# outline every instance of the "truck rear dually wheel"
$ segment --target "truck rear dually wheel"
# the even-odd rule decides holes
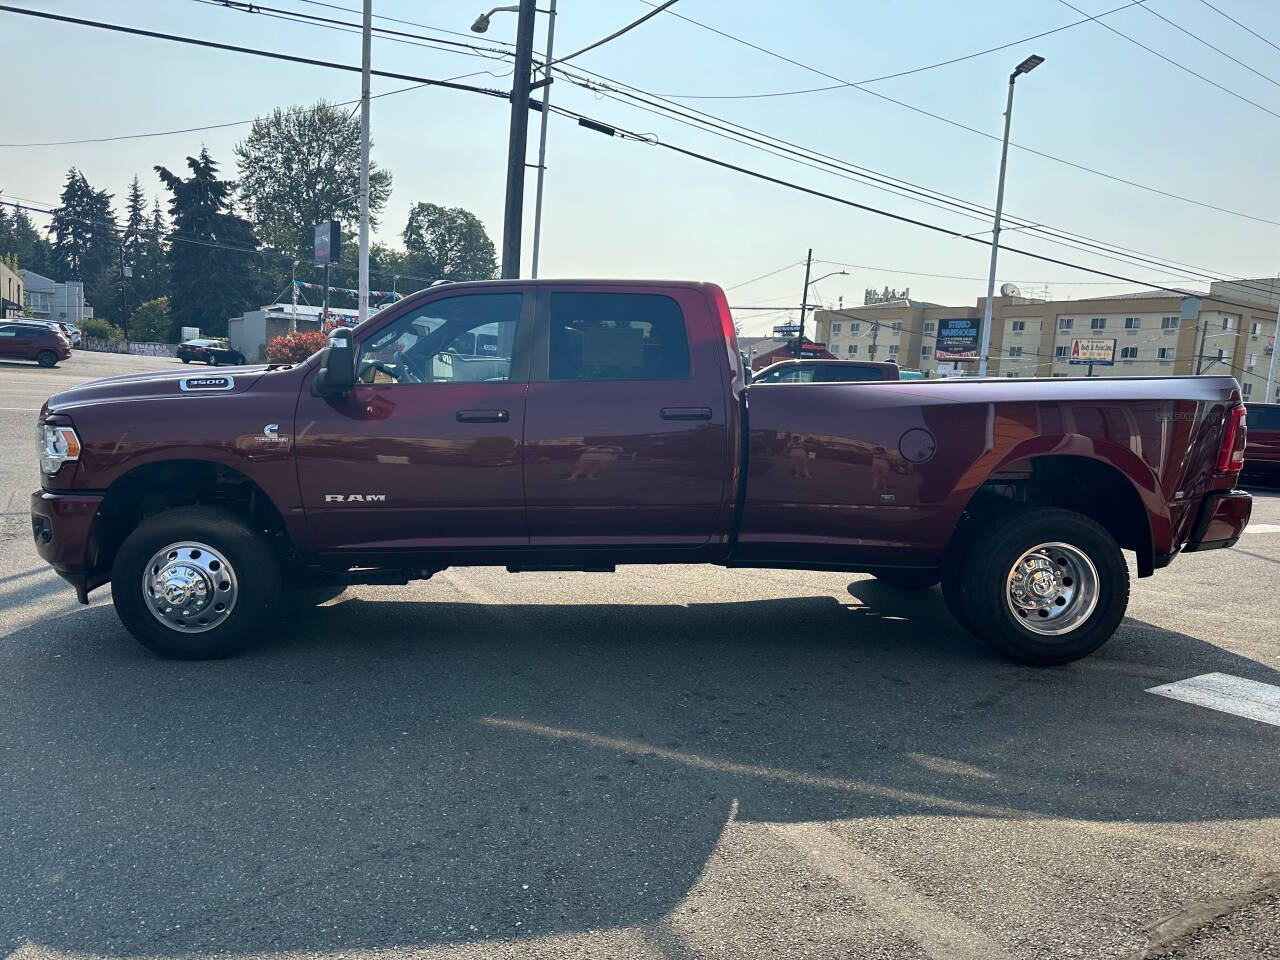
[[[1002,516],[989,516],[962,556],[953,601],[961,604],[974,633],[1014,660],[1035,665],[1065,664],[1090,654],[1111,637],[1123,619],[1129,596],[1129,574],[1120,547],[1103,527],[1082,514],[1060,509],[1018,509]]]
[[[204,659],[224,657],[239,652],[256,637],[280,591],[280,566],[263,535],[253,530],[234,514],[215,507],[196,506],[179,508],[148,518],[123,541],[112,567],[112,598],[119,617],[131,634],[145,646],[163,656],[180,659]]]

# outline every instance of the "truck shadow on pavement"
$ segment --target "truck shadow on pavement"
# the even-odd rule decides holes
[[[27,942],[62,950],[122,956],[415,947],[613,927],[658,920],[682,900],[707,865],[735,802],[739,820],[794,822],[931,814],[1012,820],[1062,817],[1102,823],[1207,821],[1277,816],[1275,791],[1280,759],[1256,748],[1259,724],[1142,693],[1149,685],[1216,670],[1277,683],[1277,673],[1203,641],[1133,620],[1094,658],[1063,668],[1037,671],[1000,660],[952,623],[936,590],[906,595],[871,581],[857,581],[847,602],[824,596],[735,603],[532,605],[384,600],[382,591],[355,591],[323,610],[302,610],[248,655],[219,663],[159,661],[128,639],[108,606],[98,605],[0,636],[6,684],[0,738],[0,952]],[[1188,750],[1198,736],[1214,749]]]

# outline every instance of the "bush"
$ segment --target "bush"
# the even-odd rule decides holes
[[[268,363],[298,363],[305,360],[324,347],[327,339],[327,334],[322,331],[299,331],[273,338],[266,346],[266,358]]]
[[[152,342],[169,342],[171,338],[171,324],[169,310],[169,302],[167,297],[160,297],[140,304],[129,318],[130,339],[135,341]]]
[[[120,341],[124,339],[124,334],[120,328],[104,319],[96,317],[82,319],[78,325],[82,335],[110,341]]]

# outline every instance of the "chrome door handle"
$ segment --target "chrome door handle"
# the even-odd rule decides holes
[[[471,409],[456,411],[456,421],[462,423],[506,423],[509,419],[509,411],[502,409]]]

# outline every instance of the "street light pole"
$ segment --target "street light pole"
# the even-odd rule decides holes
[[[987,373],[991,333],[993,304],[1004,192],[1010,129],[1015,83],[1018,76],[1029,72],[1045,61],[1043,57],[1032,55],[1020,63],[1009,76],[1007,104],[1005,113],[997,196],[992,234],[988,289],[985,303],[978,375],[983,378]]]
[[[511,107],[501,270],[503,279],[517,279],[520,275],[520,257],[529,105],[535,13],[535,0],[520,0],[519,5]]]
[[[370,82],[371,60],[371,14],[372,0],[363,0],[361,119],[360,215],[359,238],[358,322],[362,323],[368,318],[369,306],[369,176],[370,154]]]
[[[552,80],[550,71],[553,60],[553,46],[556,16],[556,0],[550,0],[548,10],[548,18],[547,40],[542,93],[535,207],[535,219],[532,255],[531,274],[534,279],[538,277],[543,201],[547,132],[548,126],[550,86]]]

